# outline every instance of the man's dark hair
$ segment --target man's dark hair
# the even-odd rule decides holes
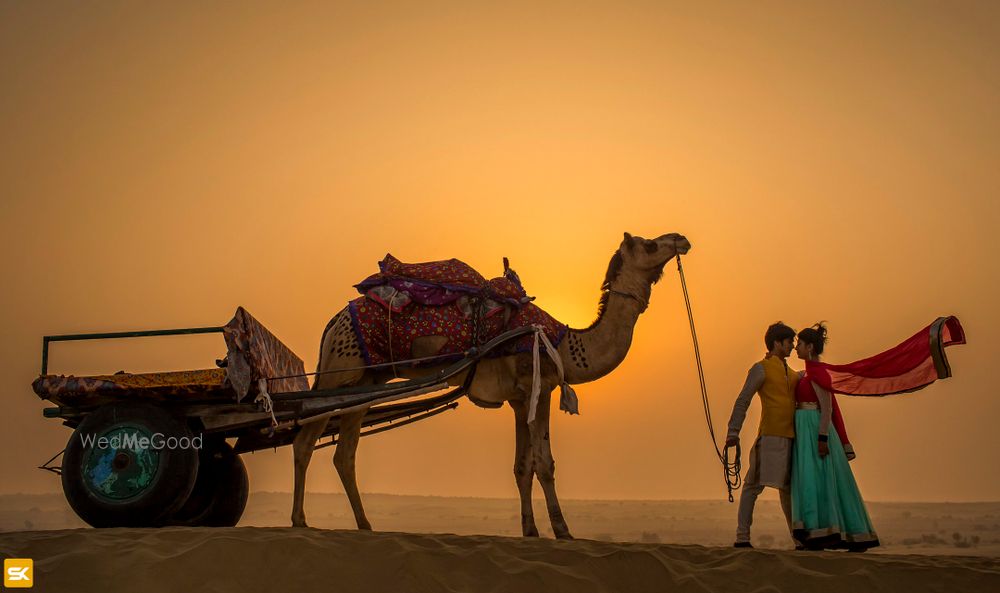
[[[773,349],[775,342],[780,342],[791,338],[795,338],[796,334],[795,330],[780,321],[768,327],[764,338],[766,347],[769,352]]]

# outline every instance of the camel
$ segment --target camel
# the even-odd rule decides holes
[[[674,233],[650,240],[627,233],[611,259],[602,285],[597,318],[588,328],[569,330],[557,349],[564,368],[564,380],[572,385],[593,381],[613,371],[625,358],[630,348],[634,327],[640,315],[647,308],[653,285],[661,278],[664,266],[676,255],[687,253],[691,246],[684,236]],[[573,539],[563,516],[555,489],[555,468],[549,436],[551,392],[560,383],[555,365],[548,357],[542,357],[541,389],[534,421],[529,423],[528,401],[532,388],[533,365],[531,352],[480,360],[467,396],[488,407],[501,407],[505,401],[514,411],[516,441],[514,473],[520,496],[523,537],[538,537],[531,499],[533,476],[537,476],[544,493],[549,517],[555,538]],[[393,378],[393,372],[375,372],[371,369],[330,372],[364,365],[346,306],[331,321],[322,337],[317,376],[313,389],[331,389],[344,386],[382,384]],[[356,483],[355,458],[366,408],[341,415],[334,463],[352,507],[358,529],[371,530]],[[294,527],[305,527],[304,498],[306,474],[317,439],[323,434],[328,419],[302,424],[294,438],[294,494],[291,520]],[[412,356],[433,356],[443,345],[442,336],[424,336],[414,341]],[[409,378],[424,376],[443,367],[414,369],[396,368],[396,375]],[[461,385],[469,370],[449,379],[450,384]]]

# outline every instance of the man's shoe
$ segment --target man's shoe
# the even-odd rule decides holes
[[[749,542],[737,542],[732,546],[735,548],[753,548],[752,544]]]

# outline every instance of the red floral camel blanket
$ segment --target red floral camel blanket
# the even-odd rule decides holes
[[[509,347],[492,352],[489,356],[501,356],[519,352],[534,352],[537,361],[540,338],[562,374],[561,362],[555,349],[569,329],[532,302],[505,258],[503,276],[488,280],[467,264],[457,259],[411,264],[403,263],[388,253],[379,264],[379,271],[354,286],[363,296],[349,302],[348,309],[365,363],[373,365],[413,359],[412,349],[415,338],[426,336],[442,336],[448,339],[433,360],[407,363],[417,366],[459,359],[471,347],[482,344],[509,330],[534,325],[540,332],[522,337]],[[577,403],[571,388],[563,382],[562,409],[577,414]],[[538,387],[537,379],[532,394],[530,419],[533,419]]]

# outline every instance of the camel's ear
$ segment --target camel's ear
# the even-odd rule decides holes
[[[633,247],[633,236],[629,233],[625,231],[624,236],[623,243],[622,243],[624,250],[631,252]]]

